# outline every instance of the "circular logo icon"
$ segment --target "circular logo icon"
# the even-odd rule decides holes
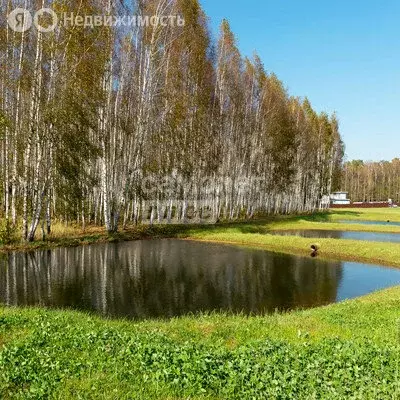
[[[18,8],[14,10],[8,15],[8,24],[11,29],[16,32],[22,33],[25,32],[31,28],[33,20],[32,17],[31,13],[27,10],[22,8]]]
[[[58,19],[57,15],[52,9],[48,8],[42,8],[35,14],[34,19],[34,23],[36,27],[39,32],[46,33],[54,31],[56,27],[58,24]],[[49,15],[51,18],[51,23],[45,25],[44,27],[40,22],[39,18],[47,18]]]

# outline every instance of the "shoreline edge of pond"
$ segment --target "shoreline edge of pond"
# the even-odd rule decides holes
[[[337,224],[335,220],[342,217],[340,212],[336,211],[332,214],[320,213],[309,215],[273,217],[251,221],[240,221],[215,224],[159,225],[142,225],[131,227],[112,235],[105,233],[101,227],[88,227],[86,231],[75,228],[65,232],[61,231],[57,235],[48,237],[46,241],[37,241],[30,243],[16,243],[8,245],[0,245],[0,256],[15,251],[27,252],[31,251],[52,249],[60,247],[72,247],[102,243],[158,239],[179,239],[203,241],[225,244],[251,247],[276,252],[291,254],[308,257],[311,253],[310,247],[316,239],[293,236],[270,235],[269,231],[287,231],[293,229],[339,230],[350,231],[392,233],[400,233],[400,228],[375,225]],[[400,243],[373,242],[344,239],[327,239],[322,238],[317,240],[321,246],[318,257],[325,259],[339,261],[352,261],[394,267],[400,267]],[[378,218],[374,214],[371,218]]]

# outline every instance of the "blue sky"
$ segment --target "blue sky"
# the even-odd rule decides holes
[[[305,0],[301,1],[291,0],[200,0],[209,19],[213,35],[217,37],[219,24],[223,18],[228,19],[235,34],[242,54],[250,57],[256,50],[264,62],[266,69],[277,74],[293,96],[307,96],[317,111],[337,112],[340,122],[342,135],[346,145],[346,154],[348,159],[380,160],[400,157],[400,125],[398,121],[400,113],[400,1],[356,0]]]

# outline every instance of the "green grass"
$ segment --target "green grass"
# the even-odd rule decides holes
[[[235,223],[204,228],[196,227],[182,235],[190,239],[250,246],[279,252],[294,253],[307,256],[309,253],[310,245],[316,242],[321,246],[319,256],[324,258],[374,263],[400,267],[400,243],[376,242],[335,239],[313,239],[294,236],[282,236],[270,235],[271,231],[302,229],[327,230],[360,231],[400,233],[400,227],[392,226],[348,224],[340,223],[334,221],[348,219],[394,221],[400,218],[400,209],[354,209],[332,210],[328,212],[302,216],[288,216],[271,219],[255,221],[248,223]]]
[[[377,242],[321,238],[313,239],[294,236],[282,236],[272,235],[270,231],[302,230],[306,229],[321,230],[331,230],[400,233],[400,227],[395,226],[351,224],[339,223],[334,221],[347,219],[360,220],[384,220],[390,219],[393,221],[400,217],[400,209],[389,209],[355,210],[332,210],[328,212],[309,215],[280,217],[254,221],[246,223],[235,223],[204,227],[193,227],[180,236],[190,239],[256,247],[278,252],[293,253],[309,256],[310,245],[316,242],[321,246],[319,256],[324,258],[374,263],[400,267],[400,243]]]
[[[258,233],[258,228],[252,228],[240,226],[226,228],[226,227],[217,228],[212,231],[192,231],[188,233],[187,237],[193,240],[213,242],[246,246],[269,250],[277,252],[294,253],[305,256],[309,256],[311,244],[316,243],[320,244],[319,257],[330,259],[375,263],[392,266],[400,267],[400,243],[358,241],[354,240],[330,239],[323,238],[313,239],[294,236],[285,236],[273,235],[266,233]]]
[[[369,225],[356,224],[357,221],[361,221],[400,222],[400,208],[379,208],[375,209],[333,209],[329,211],[316,213],[309,215],[290,216],[280,217],[269,222],[267,226],[271,229],[285,230],[298,229],[336,230],[351,231],[363,231],[400,233],[400,226],[380,225],[379,224]],[[340,222],[341,221],[350,220],[354,222],[351,224]]]
[[[0,253],[6,253],[12,251],[30,251],[40,249],[49,249],[59,247],[71,247],[83,245],[89,245],[95,243],[101,243],[123,241],[128,241],[144,239],[170,237],[175,237],[179,234],[181,234],[189,229],[190,225],[156,225],[152,226],[146,225],[140,225],[136,227],[131,227],[114,234],[107,234],[103,227],[95,226],[88,226],[84,231],[78,226],[71,225],[66,227],[58,223],[53,225],[53,231],[51,235],[47,236],[45,240],[40,240],[38,234],[36,240],[30,243],[16,241],[10,244],[2,244],[0,241]]]
[[[0,308],[0,397],[22,399],[56,398],[61,399],[236,399],[313,398],[336,399],[395,399],[400,393],[399,369],[400,351],[399,341],[400,288],[393,288],[358,299],[316,309],[261,317],[232,316],[217,314],[187,317],[165,321],[150,321],[138,322],[110,321],[72,311],[48,311],[37,309]]]
[[[382,221],[400,222],[400,208],[391,208],[360,208],[338,209],[334,209],[330,210],[331,215],[331,219],[338,220],[355,220]]]

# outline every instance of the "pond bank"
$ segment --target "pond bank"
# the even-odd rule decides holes
[[[59,247],[68,247],[110,242],[160,238],[180,238],[249,246],[280,252],[309,256],[309,247],[315,239],[290,236],[286,237],[270,235],[270,231],[297,229],[365,231],[400,233],[400,227],[394,226],[343,224],[332,222],[338,219],[357,217],[364,219],[368,217],[364,210],[359,214],[355,211],[341,211],[336,210],[328,213],[317,213],[312,215],[276,217],[247,222],[222,223],[214,225],[160,225],[131,227],[119,233],[112,235],[107,235],[101,227],[90,227],[84,232],[77,228],[70,228],[66,233],[60,228],[45,241],[38,241],[31,243],[18,243],[6,246],[0,246],[0,253],[6,253],[10,251],[29,251],[37,249],[49,249]],[[331,239],[317,239],[321,246],[319,257],[335,260],[354,261],[400,267],[400,243],[381,243],[353,240]],[[370,218],[388,218],[387,214],[382,213],[377,215],[375,209]],[[392,212],[390,216],[393,220],[400,216],[400,211],[396,210],[396,214]]]

